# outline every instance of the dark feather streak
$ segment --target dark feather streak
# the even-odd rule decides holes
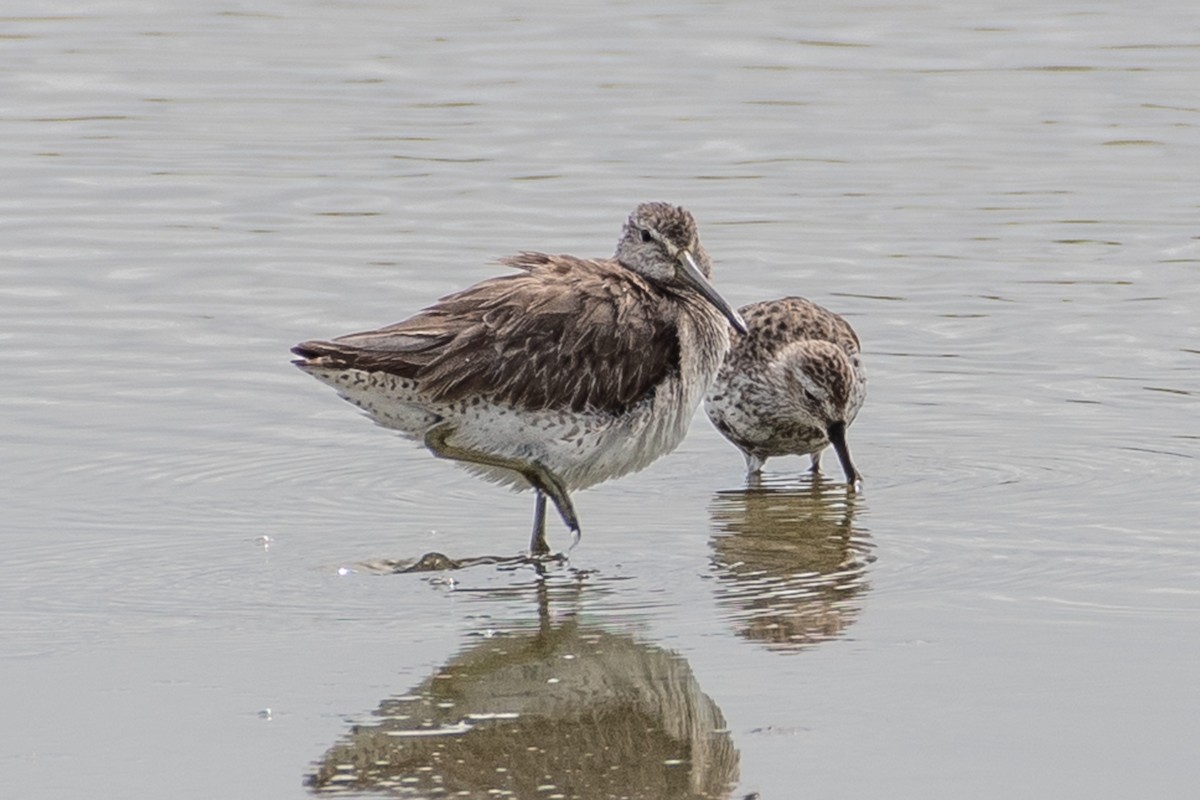
[[[342,368],[384,372],[417,381],[433,401],[451,402],[479,396],[526,409],[596,410],[619,414],[648,395],[670,372],[679,370],[679,344],[671,297],[613,260],[587,260],[570,256],[525,252],[501,262],[522,272],[493,278],[446,297],[407,320],[377,330],[346,335],[330,341],[310,341],[296,346],[292,352],[316,363]]]

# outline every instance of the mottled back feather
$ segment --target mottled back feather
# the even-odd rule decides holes
[[[734,358],[765,363],[773,358],[784,347],[799,340],[816,340],[830,342],[838,346],[849,355],[860,351],[859,339],[850,324],[840,316],[802,297],[786,297],[776,300],[757,302],[741,307],[740,312],[748,325],[749,333],[735,342],[735,348],[741,351]]]
[[[384,372],[420,382],[421,390],[437,403],[485,398],[528,410],[559,409],[604,411],[618,415],[642,399],[670,372],[679,369],[680,351],[671,296],[616,262],[527,252],[502,260],[522,272],[488,279],[444,298],[405,321],[372,331],[345,335],[331,341],[304,342],[292,352],[334,367]]]

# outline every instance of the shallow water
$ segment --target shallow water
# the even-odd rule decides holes
[[[1199,11],[1179,4],[919,5],[895,2],[810,9],[767,3],[498,10],[488,6],[292,2],[228,6],[110,2],[77,6],[19,1],[0,16],[0,333],[7,355],[0,395],[5,580],[0,581],[1,773],[13,797],[303,797],[322,790],[425,797],[452,788],[472,796],[830,797],[1186,796],[1200,779],[1193,752],[1199,738],[1200,479],[1200,248]],[[699,416],[684,446],[646,471],[577,495],[583,542],[540,581],[532,569],[483,564],[452,572],[393,574],[379,565],[436,551],[458,558],[514,554],[526,541],[532,500],[471,479],[370,424],[287,362],[291,343],[396,321],[444,293],[496,272],[493,259],[524,248],[604,256],[637,201],[681,202],[695,212],[722,291],[734,303],[801,293],[846,315],[864,340],[870,396],[849,436],[867,491],[850,499],[833,478],[813,483],[802,459],[773,459],[762,487],[744,489],[741,457]],[[408,705],[444,728],[444,741],[412,748]]]

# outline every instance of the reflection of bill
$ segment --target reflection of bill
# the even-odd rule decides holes
[[[868,536],[852,524],[860,497],[846,493],[843,486],[817,478],[787,484],[760,482],[746,489],[718,493],[709,506],[715,533],[710,541],[713,568],[718,580],[714,592],[741,635],[776,650],[793,650],[837,637],[855,620],[861,608],[861,593],[867,588],[866,567],[873,560]]]
[[[738,757],[719,708],[700,689],[686,662],[679,655],[570,619],[553,626],[544,621],[539,632],[496,635],[459,654],[411,693],[384,700],[369,722],[358,724],[343,742],[330,749],[306,781],[315,792],[383,792],[406,796],[627,798],[725,798],[738,777]]]

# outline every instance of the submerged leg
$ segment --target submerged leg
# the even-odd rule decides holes
[[[537,460],[525,461],[455,446],[448,441],[456,430],[449,422],[442,422],[429,429],[424,436],[424,445],[437,457],[469,463],[512,470],[523,476],[538,492],[543,505],[540,516],[544,523],[544,494],[552,500],[562,519],[578,540],[580,533],[579,522],[568,494],[560,479]],[[535,517],[535,541],[537,532],[537,517]],[[540,541],[545,546],[544,530]]]
[[[545,521],[546,503],[545,496],[540,489],[535,489],[535,510],[533,527],[530,545],[530,554],[536,557],[549,554],[550,549],[545,536]]]
[[[747,479],[753,478],[760,475],[767,459],[744,451],[743,451],[746,463],[747,474],[746,475]]]

